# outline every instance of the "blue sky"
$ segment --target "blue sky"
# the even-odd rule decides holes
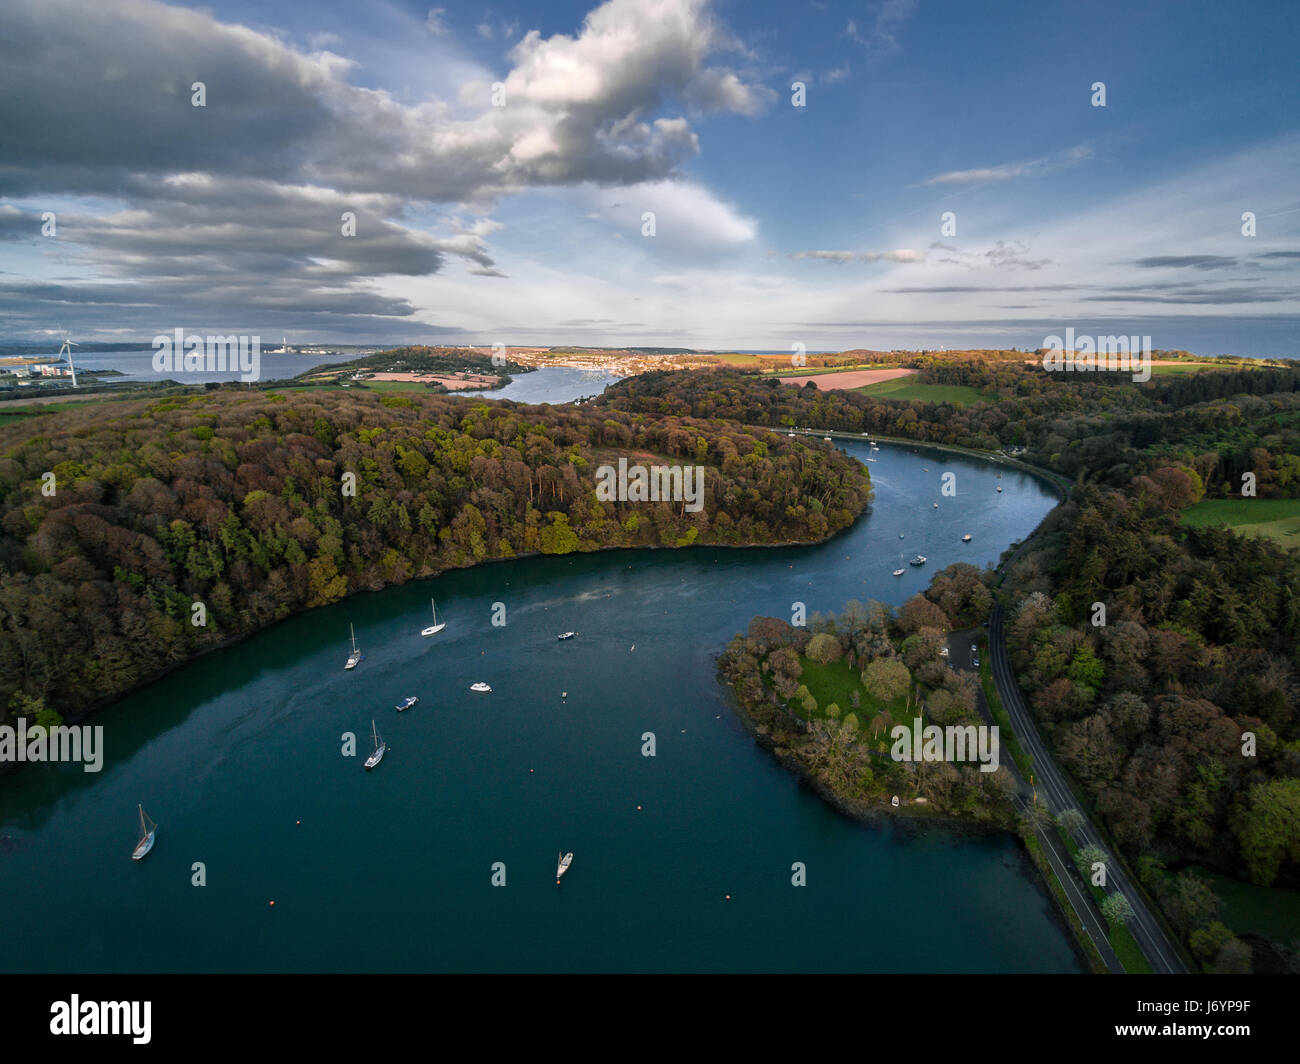
[[[1300,123],[1295,55],[1300,7],[1293,3],[974,3],[915,0],[794,4],[721,0],[611,0],[607,4],[219,3],[187,6],[125,0],[86,7],[68,0],[14,0],[0,85],[0,335],[27,338],[61,327],[90,339],[146,338],[178,327],[287,335],[293,340],[629,344],[751,349],[1035,345],[1065,330],[1151,334],[1154,347],[1259,354],[1300,354]],[[338,221],[347,209],[358,215],[358,235],[344,238]],[[206,108],[189,106],[192,81],[205,82]],[[44,210],[58,218],[57,236],[40,236]],[[806,107],[791,106],[792,82],[806,85]],[[1105,82],[1106,107],[1092,106],[1093,83]],[[1244,211],[1255,213],[1255,236],[1242,235]],[[944,211],[955,213],[955,234],[940,231]],[[492,84],[505,86],[504,106],[492,106]],[[641,233],[646,211],[655,214],[655,235]]]

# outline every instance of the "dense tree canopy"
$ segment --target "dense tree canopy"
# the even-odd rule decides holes
[[[331,603],[354,591],[394,584],[456,567],[529,553],[561,554],[609,547],[792,543],[820,540],[848,526],[869,502],[870,486],[864,466],[839,452],[719,420],[648,416],[584,406],[555,408],[432,396],[217,391],[209,394],[72,409],[0,428],[0,712],[16,713],[19,692],[71,717],[204,650],[310,607]],[[630,463],[705,466],[703,504],[696,513],[682,501],[599,501],[595,489],[596,470],[624,456]],[[194,603],[203,603],[206,625],[192,624]]]

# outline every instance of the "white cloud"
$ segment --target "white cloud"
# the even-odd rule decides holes
[[[450,31],[446,21],[447,11],[440,7],[433,7],[428,10],[425,23],[427,29],[433,36],[444,36]]]
[[[704,186],[684,181],[658,181],[615,189],[591,189],[590,194],[593,207],[592,215],[603,220],[616,230],[643,240],[647,250],[696,255],[715,255],[733,251],[752,242],[757,234],[757,222],[716,197]],[[655,236],[642,238],[643,214],[651,211],[655,217]]]
[[[928,186],[950,184],[971,184],[1001,181],[1026,176],[1039,176],[1058,172],[1092,157],[1092,149],[1085,144],[1055,155],[1028,161],[1003,164],[992,167],[947,172],[931,177],[922,183]]]

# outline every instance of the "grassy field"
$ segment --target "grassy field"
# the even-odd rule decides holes
[[[972,387],[956,385],[940,385],[920,383],[909,377],[902,377],[866,386],[857,390],[866,394],[888,399],[935,402],[948,402],[960,406],[976,402],[993,402],[997,398]]]
[[[1263,887],[1230,879],[1217,874],[1197,869],[1209,882],[1215,893],[1222,901],[1220,919],[1236,933],[1257,933],[1280,943],[1289,943],[1300,938],[1300,891],[1273,887]]]
[[[20,413],[6,413],[0,412],[0,426],[22,420],[31,415]]]
[[[1181,363],[1165,365],[1151,365],[1152,375],[1179,375],[1199,372],[1210,369],[1230,369],[1235,367],[1227,366],[1217,366],[1205,363]]]
[[[1181,519],[1184,524],[1195,527],[1224,524],[1243,534],[1267,538],[1285,547],[1300,547],[1300,500],[1278,499],[1237,498],[1233,499],[1205,500],[1181,511]]]
[[[851,712],[859,719],[863,735],[871,736],[870,722],[885,709],[889,710],[894,723],[911,724],[905,697],[885,704],[868,693],[861,682],[859,673],[842,660],[823,665],[801,655],[800,660],[803,670],[800,681],[818,702],[814,719],[827,719],[825,708],[833,702],[839,707],[841,720]],[[861,707],[854,709],[852,702],[852,693],[858,691]],[[806,716],[801,706],[792,705],[792,710],[800,716]],[[882,731],[876,739],[884,740],[888,737]]]

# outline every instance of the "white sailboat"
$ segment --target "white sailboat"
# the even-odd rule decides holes
[[[900,556],[899,567],[893,571],[893,575],[897,577],[905,575],[906,570],[903,566],[903,553],[900,551]]]
[[[573,852],[558,856],[556,878],[557,885],[559,885],[562,877],[568,871],[573,859]]]
[[[437,622],[436,611],[436,602],[431,598],[431,604],[433,612],[433,625],[423,628],[421,634],[425,638],[436,634],[441,631],[446,627],[446,623],[441,623]]]
[[[372,738],[375,745],[374,752],[367,759],[364,766],[368,770],[376,766],[382,759],[386,751],[386,744],[378,734],[375,723],[372,719]]]
[[[354,669],[361,660],[363,656],[356,645],[354,630],[350,622],[350,634],[352,650],[345,665],[345,670],[349,670]]]
[[[144,812],[142,806],[138,806],[140,819],[141,837],[132,855],[132,860],[140,860],[149,853],[153,846],[155,841],[157,826]]]

